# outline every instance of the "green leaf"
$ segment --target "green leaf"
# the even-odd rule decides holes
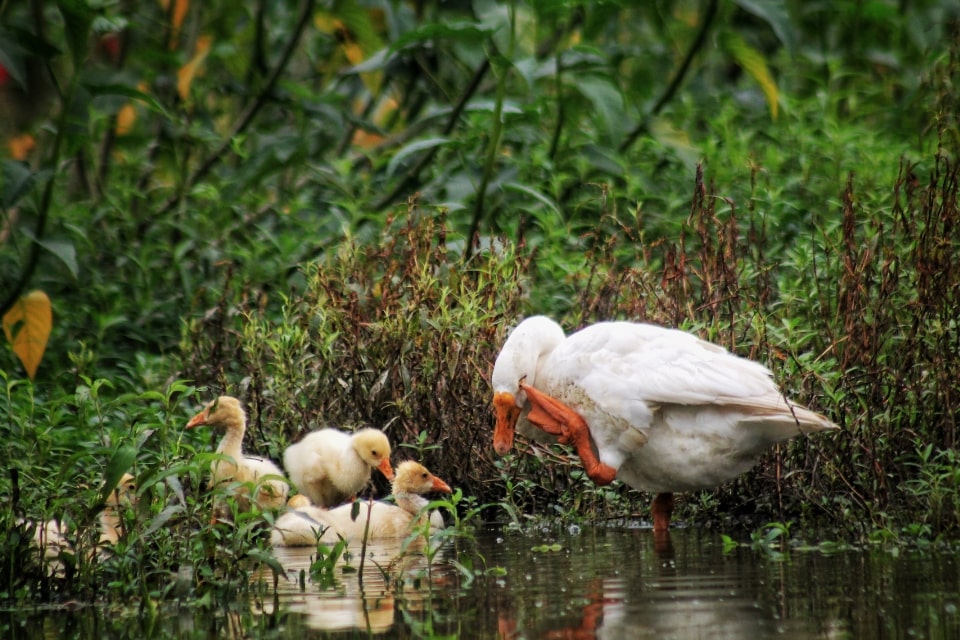
[[[401,35],[389,48],[393,51],[399,51],[412,44],[427,43],[433,45],[435,40],[446,39],[456,40],[458,44],[473,43],[480,43],[491,33],[491,29],[486,29],[474,22],[462,21],[450,21],[442,23],[432,22],[416,28]]]
[[[529,186],[514,182],[505,182],[503,185],[504,190],[510,190],[525,194],[536,200],[555,213],[560,215],[560,211],[555,202],[547,196],[539,191]]]
[[[777,84],[771,74],[762,53],[753,48],[737,33],[728,31],[721,34],[719,40],[722,48],[730,54],[737,62],[760,86],[766,97],[770,110],[772,119],[776,120],[778,113],[778,100],[779,96]]]
[[[268,552],[258,549],[250,549],[248,553],[248,557],[264,564],[271,568],[277,575],[285,575],[285,570],[282,564]]]
[[[39,244],[45,249],[60,259],[70,272],[74,278],[78,278],[78,265],[76,251],[74,244],[67,240],[59,240],[52,239],[41,241]]]
[[[25,51],[13,33],[4,29],[0,29],[0,63],[18,85],[21,87],[27,86],[26,79],[27,74],[25,62]]]
[[[0,200],[4,209],[8,209],[12,207],[25,195],[31,190],[36,183],[36,175],[26,163],[13,160],[3,160],[0,164],[0,176],[2,176],[2,191],[0,191]]]
[[[611,140],[616,138],[616,134],[621,128],[624,105],[623,97],[619,89],[610,79],[598,76],[577,76],[570,84],[574,87],[586,98],[590,101],[594,108],[595,117],[599,120],[598,124],[604,127],[608,136]]]
[[[154,97],[135,88],[117,83],[106,83],[86,82],[82,85],[94,96],[98,97],[105,96],[119,96],[134,99],[142,102],[150,108],[159,113],[165,116],[170,117],[163,105]]]
[[[82,64],[86,57],[88,49],[88,43],[94,16],[93,12],[85,0],[58,0],[57,4],[63,17],[66,36],[74,63],[78,66]]]
[[[73,276],[76,278],[79,272],[75,246],[71,241],[60,239],[38,239],[34,234],[32,229],[24,227],[20,230],[24,235],[61,260]]]
[[[794,31],[784,0],[733,0],[740,8],[767,22],[773,30],[790,55],[793,55],[796,49],[796,40]]]
[[[400,149],[397,153],[390,161],[387,168],[387,176],[393,176],[399,165],[410,156],[425,150],[450,143],[450,139],[445,137],[436,137],[416,141]]]
[[[136,459],[137,451],[134,447],[127,445],[122,445],[116,450],[110,460],[108,461],[104,476],[104,482],[98,497],[98,503],[103,504],[112,491],[116,489],[122,477],[130,468]]]
[[[145,539],[153,533],[161,528],[175,515],[185,512],[184,506],[177,504],[166,507],[152,519],[150,524],[142,535]]]

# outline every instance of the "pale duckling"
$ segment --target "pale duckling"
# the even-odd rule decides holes
[[[100,514],[100,544],[116,544],[121,536],[122,532],[120,516],[117,509],[122,506],[131,506],[136,504],[136,485],[134,476],[126,472],[122,477],[117,487],[110,493]]]
[[[312,506],[291,506],[294,510],[287,512],[278,518],[271,534],[271,543],[276,546],[312,546],[320,542],[333,545],[340,538],[350,541],[362,540],[369,516],[368,540],[381,540],[405,537],[428,516],[431,531],[443,528],[444,524],[441,514],[435,511],[428,515],[423,511],[428,502],[424,496],[433,491],[451,493],[450,487],[442,480],[433,475],[422,465],[413,461],[405,461],[399,465],[392,486],[395,504],[377,501],[371,504],[361,503],[356,521],[352,519],[353,504],[347,504],[328,510]]]
[[[647,324],[624,322],[600,322],[566,336],[559,324],[542,315],[525,319],[511,332],[497,358],[491,378],[496,422],[493,445],[498,454],[507,454],[513,443],[515,429],[527,437],[575,446],[587,474],[596,484],[605,485],[617,478],[636,489],[657,492],[652,508],[655,533],[668,531],[674,492],[710,489],[747,471],[767,449],[794,436],[839,428],[827,418],[788,400],[774,383],[769,369],[683,331]]]
[[[208,425],[223,430],[225,434],[216,451],[226,456],[228,460],[216,460],[211,465],[210,489],[220,485],[234,483],[253,484],[257,491],[252,501],[262,510],[274,510],[282,508],[287,498],[289,486],[280,469],[269,459],[245,456],[242,450],[242,443],[246,428],[246,415],[238,399],[230,396],[221,396],[209,403],[187,423],[187,428]],[[232,493],[241,511],[249,511],[251,502],[248,487],[242,486]]]
[[[362,429],[352,434],[330,428],[310,432],[299,442],[289,446],[284,452],[284,465],[294,485],[316,506],[333,507],[353,498],[369,481],[373,468],[378,468],[388,479],[393,480],[393,471],[390,463],[391,447],[385,434],[381,430],[370,428]]]
[[[100,535],[97,551],[102,551],[104,546],[117,544],[122,533],[119,514],[116,509],[121,505],[131,505],[136,503],[136,487],[133,475],[126,473],[122,477],[118,485],[107,498],[98,522]],[[44,563],[48,564],[55,574],[62,574],[63,568],[59,561],[61,552],[75,553],[74,541],[77,532],[69,533],[65,522],[52,519],[33,529],[33,545],[43,551]],[[18,524],[26,524],[22,520]]]
[[[313,505],[305,495],[301,493],[293,496],[287,501],[287,511],[278,517],[271,532],[271,543],[275,546],[294,547],[315,546],[318,540],[326,530],[332,527],[325,519],[328,510]]]

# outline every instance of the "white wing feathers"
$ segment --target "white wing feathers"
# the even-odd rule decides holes
[[[647,423],[660,405],[707,405],[736,407],[747,413],[755,412],[766,421],[782,415],[784,421],[815,425],[830,424],[822,416],[798,407],[792,409],[773,382],[770,371],[761,364],[733,355],[721,347],[701,340],[693,335],[652,325],[617,322],[595,324],[573,334],[554,351],[545,366],[568,382],[579,387],[592,399],[612,410],[611,402],[619,407],[617,413],[635,425]]]

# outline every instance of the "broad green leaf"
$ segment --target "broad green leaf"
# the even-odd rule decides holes
[[[606,131],[610,139],[615,139],[621,124],[624,105],[623,96],[611,80],[598,76],[584,76],[573,77],[568,83],[578,89],[582,95],[590,101],[594,108],[594,114]]]
[[[2,179],[2,192],[0,192],[0,200],[4,209],[8,209],[12,207],[25,195],[32,189],[36,182],[36,175],[26,163],[13,160],[3,160],[0,164],[0,179]]]
[[[510,190],[525,194],[531,197],[545,206],[555,213],[559,215],[560,211],[553,200],[539,191],[531,187],[515,182],[505,182],[503,185],[504,190]]]
[[[61,260],[68,269],[74,278],[78,277],[78,271],[79,271],[75,247],[72,242],[65,240],[55,240],[51,239],[40,242],[41,246]]]
[[[767,22],[773,30],[790,55],[793,55],[796,50],[796,40],[793,27],[784,0],[733,0],[740,8]]]
[[[79,269],[76,254],[75,246],[69,240],[57,239],[37,239],[32,229],[26,227],[21,229],[22,233],[61,260],[75,278],[78,276]]]
[[[78,66],[82,65],[87,55],[89,38],[94,17],[93,12],[85,0],[58,0],[57,4],[64,20],[64,29],[74,63]]]
[[[137,451],[134,447],[127,445],[119,447],[111,457],[107,464],[104,475],[104,483],[101,488],[98,500],[98,504],[103,504],[111,492],[115,490],[124,474],[130,469],[136,459]]]
[[[185,511],[184,507],[180,504],[176,504],[165,507],[160,513],[153,517],[149,525],[142,535],[143,538],[147,538],[162,527],[175,515],[179,515]]]
[[[21,87],[27,86],[26,79],[25,52],[13,33],[4,29],[0,29],[0,64],[14,81]]]
[[[250,549],[248,553],[248,557],[264,564],[271,568],[277,575],[286,575],[286,571],[281,563],[267,551],[256,549]]]
[[[442,23],[431,22],[413,29],[401,35],[396,40],[390,47],[390,51],[400,51],[412,44],[431,43],[437,40],[446,39],[455,39],[459,44],[470,43],[480,43],[490,34],[490,30],[484,28],[472,21],[461,21],[454,20]]]
[[[450,143],[450,139],[445,137],[435,137],[416,141],[403,147],[390,161],[387,168],[387,175],[392,176],[395,172],[400,164],[410,156],[425,150]]]
[[[723,32],[720,37],[721,45],[760,86],[767,100],[770,110],[772,119],[776,120],[778,113],[778,87],[770,72],[762,53],[753,48],[738,34],[734,32]]]
[[[160,113],[167,117],[171,117],[167,112],[163,105],[154,97],[138,88],[132,87],[117,83],[102,84],[86,82],[84,85],[91,94],[97,97],[111,95],[128,97],[142,102],[155,111]]]
[[[3,317],[3,327],[7,338],[24,367],[30,379],[34,379],[37,369],[45,350],[52,326],[52,307],[49,297],[43,291],[35,290],[20,298]]]

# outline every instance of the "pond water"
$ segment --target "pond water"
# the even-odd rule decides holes
[[[274,584],[272,572],[265,570],[252,600],[199,611],[184,607],[145,622],[133,612],[98,609],[7,611],[0,614],[0,628],[10,638],[88,637],[347,638],[376,636],[399,638],[734,638],[960,638],[960,580],[956,556],[936,553],[893,553],[879,549],[836,551],[792,549],[781,555],[743,544],[726,550],[719,532],[675,528],[667,539],[655,539],[649,528],[595,528],[563,533],[514,533],[492,530],[479,533],[475,544],[447,544],[430,561],[422,554],[398,556],[399,546],[371,547],[362,574],[356,556],[345,573],[342,562],[324,587],[309,578],[313,549],[280,549],[276,555],[288,572]]]

